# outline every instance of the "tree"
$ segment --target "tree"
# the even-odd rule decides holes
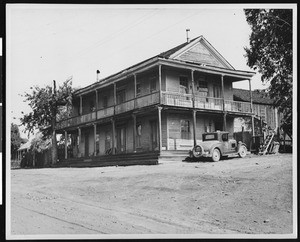
[[[56,163],[57,159],[57,146],[55,126],[57,121],[58,122],[69,115],[65,112],[69,111],[72,104],[72,83],[69,79],[56,89],[55,82],[54,80],[54,88],[48,85],[45,87],[39,87],[37,86],[31,87],[32,91],[31,93],[25,93],[25,98],[24,102],[28,102],[32,110],[29,114],[25,114],[23,118],[20,119],[22,124],[28,132],[33,133],[37,129],[42,133],[45,139],[51,137],[52,139],[52,163]],[[68,108],[61,108],[62,105]]]
[[[16,124],[11,123],[11,157],[14,157],[14,155],[18,149],[19,149],[21,145],[27,142],[28,141],[22,138],[21,138],[18,125]]]
[[[251,26],[252,32],[250,36],[250,48],[245,48],[247,61],[248,65],[258,71],[261,75],[261,80],[265,83],[269,82],[268,94],[274,101],[274,107],[277,107],[279,112],[283,114],[281,126],[291,137],[292,135],[292,92],[293,54],[292,31],[293,27],[292,18],[292,9],[247,9],[244,10],[248,24]]]

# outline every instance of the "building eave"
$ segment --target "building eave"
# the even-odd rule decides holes
[[[171,59],[165,59],[159,58],[160,64],[181,68],[183,67],[199,71],[204,72],[212,74],[216,74],[225,76],[234,77],[242,79],[250,79],[256,74],[255,72],[251,72],[238,70],[234,70],[207,65],[203,65],[196,63],[183,61]]]

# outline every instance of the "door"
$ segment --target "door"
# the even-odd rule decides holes
[[[157,121],[155,120],[151,121],[150,122],[150,130],[151,134],[150,132],[151,146],[151,150],[153,150],[157,149],[158,145],[158,128]]]
[[[117,153],[122,153],[126,152],[126,129],[123,125],[122,127],[118,127],[116,130],[117,140]]]
[[[84,144],[85,150],[84,154],[86,158],[87,157],[89,156],[89,133],[87,133],[89,132],[85,133],[84,138],[85,136]]]

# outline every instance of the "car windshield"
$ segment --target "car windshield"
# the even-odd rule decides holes
[[[203,134],[203,141],[217,140],[217,134]]]

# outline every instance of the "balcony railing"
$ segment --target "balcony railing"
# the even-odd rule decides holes
[[[110,106],[112,107],[103,108],[97,111],[97,117],[105,118],[106,117],[113,116],[114,114],[114,106]]]
[[[247,102],[240,102],[228,100],[225,100],[225,110],[228,111],[236,112],[251,113],[251,104]]]
[[[155,93],[148,94],[144,96],[129,100],[123,103],[113,106],[105,108],[100,109],[94,112],[75,117],[70,118],[62,121],[57,124],[57,128],[60,129],[71,126],[75,126],[81,124],[90,122],[99,119],[113,116],[114,114],[118,114],[130,111],[136,108],[140,108],[153,105],[159,103],[159,92],[153,92]],[[193,98],[192,94],[183,94],[171,92],[162,92],[161,104],[180,107],[184,107],[193,108]],[[223,98],[203,97],[195,96],[195,108],[210,110],[223,110]],[[250,103],[246,102],[240,102],[229,100],[225,100],[225,111],[237,112],[242,113],[251,113],[251,107]]]
[[[168,92],[162,92],[162,104],[173,106],[188,107],[193,107],[192,99],[192,95],[190,94],[184,94]]]
[[[75,117],[72,117],[68,119],[59,122],[56,126],[57,129],[62,129],[66,127],[75,126],[81,124],[87,123],[99,119],[113,116],[114,114],[118,114],[133,110],[133,109],[138,108],[144,107],[152,105],[159,103],[159,92],[153,92],[155,93],[148,94],[144,96],[129,100],[123,103],[113,106],[105,108],[100,109],[94,112]]]
[[[173,106],[186,107],[193,107],[192,94],[183,94],[168,92],[163,92],[162,95],[162,104]],[[211,110],[218,110],[222,111],[223,109],[223,98],[205,97],[195,96],[195,108]],[[247,102],[240,102],[229,100],[225,100],[225,111],[238,112],[247,113],[251,113],[251,104]]]
[[[159,92],[154,92],[156,93],[152,93],[141,97],[138,97],[136,100],[136,108],[140,108],[143,107],[148,106],[159,103]]]
[[[201,97],[195,96],[195,108],[205,109],[218,110],[223,110],[223,100],[221,98],[205,97]]]

